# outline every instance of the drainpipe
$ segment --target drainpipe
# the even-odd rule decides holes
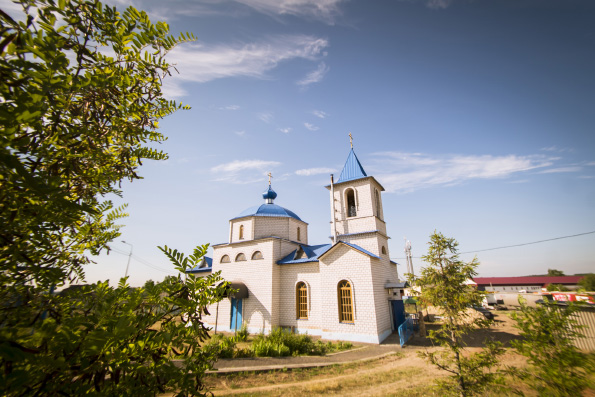
[[[332,214],[333,234],[333,244],[336,244],[337,240],[336,219],[335,220],[336,214],[335,209],[334,188],[334,177],[332,173],[331,176],[331,204]]]

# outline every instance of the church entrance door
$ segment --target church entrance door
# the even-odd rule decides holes
[[[237,330],[241,329],[242,325],[242,299],[231,298],[231,324],[230,326],[231,330]]]

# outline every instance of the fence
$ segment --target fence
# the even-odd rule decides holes
[[[403,347],[408,340],[413,336],[414,330],[414,320],[410,317],[408,317],[405,321],[405,322],[400,325],[398,329],[401,347]]]
[[[575,318],[580,326],[584,327],[579,331],[586,337],[582,338],[577,338],[575,341],[575,346],[579,349],[592,352],[595,351],[595,307],[589,306],[584,306],[581,305],[575,314]]]

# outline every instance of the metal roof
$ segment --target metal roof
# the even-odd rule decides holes
[[[352,149],[351,149],[343,169],[337,182],[338,183],[349,181],[362,178],[367,176],[367,175],[357,157]]]
[[[488,285],[492,284],[501,285],[528,285],[533,284],[537,285],[556,284],[569,284],[573,285],[578,283],[584,276],[528,276],[524,277],[477,277],[472,280],[479,285]]]
[[[369,256],[377,259],[381,259],[376,255],[355,244],[348,243],[343,241],[339,241],[330,248],[319,256],[320,257],[329,252],[340,244],[343,244],[348,246]]]
[[[269,203],[271,204],[264,204],[247,209],[231,220],[250,216],[280,217],[290,217],[302,221],[295,213],[287,209],[275,204]]]
[[[388,282],[386,283],[384,288],[408,288],[409,286],[408,282],[406,281],[401,281],[397,282]]]
[[[207,257],[205,256],[199,265],[185,272],[188,273],[196,273],[212,271],[212,264],[213,260],[211,257]]]
[[[298,248],[277,262],[277,264],[283,265],[284,264],[291,264],[300,263],[317,262],[319,256],[326,252],[333,245],[329,244],[315,245],[314,246],[302,245],[300,244]],[[298,258],[298,256],[301,256],[301,252],[305,254],[306,258]]]

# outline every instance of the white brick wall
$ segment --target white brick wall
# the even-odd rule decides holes
[[[398,282],[396,268],[390,262],[385,224],[382,218],[382,204],[378,214],[375,190],[382,190],[373,177],[360,180],[335,185],[337,229],[340,234],[364,232],[376,230],[380,232],[345,237],[341,240],[356,244],[380,257],[376,259],[344,245],[337,246],[319,262],[284,265],[275,263],[297,248],[297,227],[301,232],[301,243],[308,244],[307,224],[292,218],[278,217],[248,217],[230,221],[230,243],[214,246],[213,271],[221,270],[223,279],[234,282],[242,282],[248,287],[249,297],[243,301],[243,320],[251,332],[268,332],[275,326],[294,327],[299,331],[329,338],[378,343],[391,332],[390,309],[387,291],[384,287],[386,282]],[[339,322],[338,282],[345,279],[351,283],[354,308],[354,324]],[[308,285],[309,318],[305,320],[296,320],[296,284],[301,281]],[[229,300],[223,300],[218,307],[218,330],[229,329],[231,317]],[[345,193],[346,188],[353,188],[357,193],[357,217],[346,218]],[[217,308],[213,306],[205,319],[208,324],[214,326]],[[252,254],[258,250],[262,252],[264,260],[251,260]],[[233,262],[221,264],[219,259],[227,253]],[[241,252],[245,254],[247,261],[235,262],[236,255]],[[244,225],[244,240],[239,240],[239,225]],[[386,254],[380,252],[384,245]]]

